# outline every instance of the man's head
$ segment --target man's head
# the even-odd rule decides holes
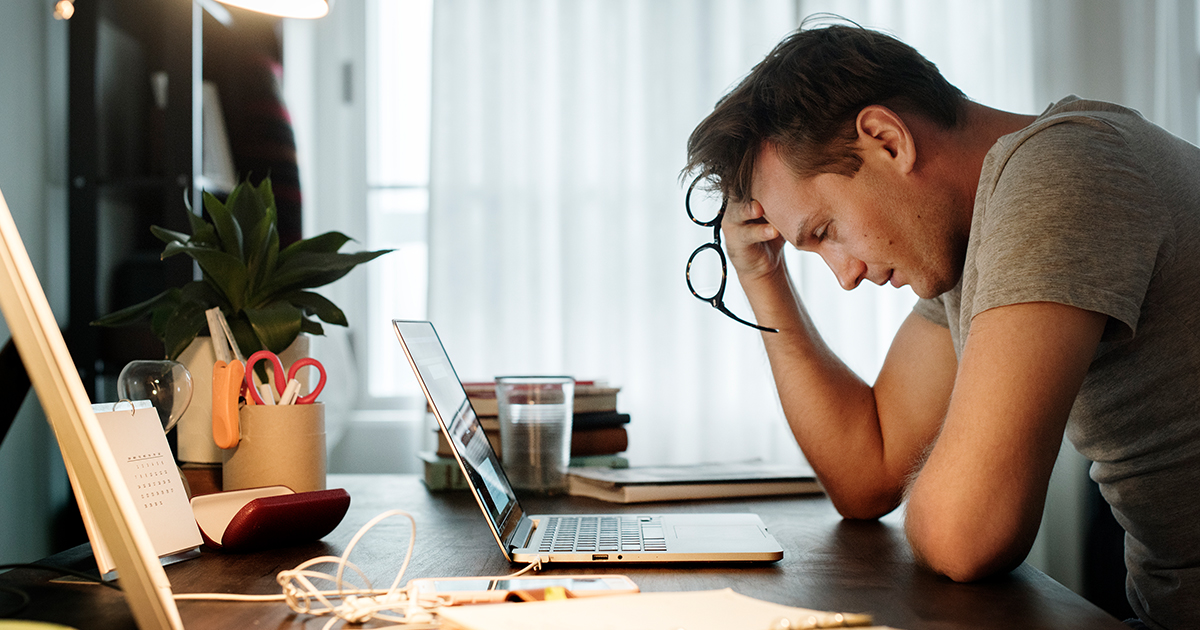
[[[907,45],[891,37],[855,26],[838,25],[815,29],[802,28],[785,39],[700,123],[688,141],[689,165],[685,172],[695,172],[718,185],[731,202],[761,205],[757,213],[795,247],[820,254],[847,290],[864,281],[910,286],[922,297],[932,297],[953,287],[961,273],[975,186],[964,175],[979,175],[954,149],[971,107],[964,95],[941,76],[936,67]]]
[[[840,25],[806,29],[803,25],[774,48],[737,87],[719,101],[711,114],[693,131],[688,142],[688,164],[684,172],[702,175],[718,184],[731,201],[748,201],[756,157],[765,142],[776,146],[782,159],[801,177],[830,172],[853,176],[862,163],[853,146],[857,138],[856,117],[868,105],[883,105],[901,114],[917,114],[944,128],[953,128],[960,122],[967,101],[963,93],[944,79],[936,67],[911,47],[890,36],[856,26]]]

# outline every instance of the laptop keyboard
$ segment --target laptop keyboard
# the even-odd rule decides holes
[[[557,516],[544,519],[542,525],[544,532],[538,549],[538,553],[563,552],[594,552],[667,551],[663,525],[657,517],[619,516]]]

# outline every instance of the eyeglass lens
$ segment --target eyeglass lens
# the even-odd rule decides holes
[[[686,201],[686,207],[692,220],[698,224],[711,227],[718,222],[725,207],[725,200],[720,190],[711,190],[697,187],[698,178],[689,189]]]
[[[706,302],[736,321],[760,330],[770,332],[779,332],[775,329],[767,328],[744,320],[731,313],[724,305],[722,296],[726,281],[726,273],[724,256],[720,249],[720,224],[726,205],[726,200],[719,190],[702,188],[696,189],[702,178],[698,176],[689,187],[685,200],[685,209],[693,222],[706,227],[713,227],[714,231],[713,241],[699,246],[689,258],[686,273],[686,277],[689,288],[696,297]]]
[[[725,275],[720,254],[718,250],[712,247],[703,247],[695,251],[687,271],[690,287],[697,297],[706,301],[710,301],[718,296],[725,280]]]

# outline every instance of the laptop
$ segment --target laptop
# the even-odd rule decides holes
[[[783,550],[756,513],[707,514],[527,514],[516,496],[496,454],[488,440],[435,329],[430,322],[393,320],[393,325],[408,360],[491,531],[508,562],[575,563],[752,562],[772,562],[782,558]]]
[[[8,208],[0,194],[0,307],[31,381],[60,446],[65,463],[73,473],[120,575],[120,585],[140,630],[180,630],[183,626],[166,576],[152,542],[94,412],[87,394]]]

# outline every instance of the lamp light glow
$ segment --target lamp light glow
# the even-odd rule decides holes
[[[276,16],[293,18],[312,19],[323,17],[329,12],[329,0],[219,0],[224,4]]]
[[[73,16],[74,12],[73,0],[58,0],[55,5],[54,18],[58,20],[68,20]]]

